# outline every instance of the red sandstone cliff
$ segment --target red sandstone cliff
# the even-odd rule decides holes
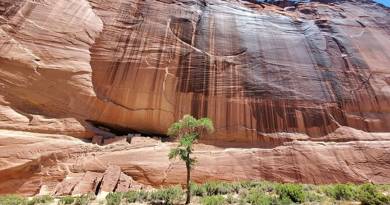
[[[127,0],[30,1],[22,0],[0,0],[0,166],[0,193],[16,192],[34,194],[45,184],[51,188],[70,174],[92,172],[103,173],[110,163],[120,166],[123,172],[141,182],[153,185],[175,183],[181,178],[171,178],[165,169],[171,166],[165,157],[169,144],[161,144],[151,148],[135,148],[131,145],[115,146],[107,148],[88,144],[73,138],[90,138],[100,132],[95,126],[101,125],[123,131],[133,130],[163,135],[172,122],[189,113],[197,117],[208,116],[215,122],[217,133],[202,142],[226,148],[212,147],[210,152],[199,151],[200,167],[195,173],[195,180],[218,178],[229,180],[251,178],[314,183],[327,183],[340,181],[390,183],[390,156],[390,11],[367,1],[363,3],[348,1],[333,4],[317,3],[303,4],[293,8],[282,8],[270,5],[258,5],[242,1],[158,0],[137,1]],[[223,174],[227,168],[231,169],[228,174]],[[231,149],[227,147],[248,147]]]

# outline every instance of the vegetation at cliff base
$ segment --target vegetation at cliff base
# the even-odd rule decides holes
[[[303,204],[321,204],[330,205],[337,204],[386,205],[390,205],[390,185],[359,184],[361,185],[351,184],[315,185],[286,183],[277,183],[265,181],[253,181],[231,182],[211,181],[203,184],[191,184],[191,191],[192,199],[191,204],[212,205],[280,205]],[[0,196],[0,205],[39,205],[43,204],[52,205],[85,205],[89,204],[110,205],[145,204],[158,205],[169,205],[184,204],[186,199],[186,193],[180,186],[172,186],[170,187],[162,187],[158,189],[142,190],[134,190],[123,193],[109,193],[103,201],[98,201],[88,196],[66,196],[55,198],[48,196],[37,196],[29,199],[24,197],[13,195],[8,195]]]
[[[27,205],[27,201],[29,201],[25,198],[20,196],[14,195],[3,195],[5,196],[0,196],[0,204],[3,205]]]

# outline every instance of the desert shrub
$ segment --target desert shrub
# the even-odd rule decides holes
[[[137,191],[130,191],[128,192],[127,192],[123,194],[123,198],[126,199],[127,202],[129,203],[133,203],[139,201],[139,192]]]
[[[263,192],[259,192],[258,189],[252,189],[248,194],[246,197],[246,202],[247,202],[253,205],[271,205],[273,201],[272,197],[271,197],[267,195]]]
[[[238,201],[233,195],[229,194],[228,196],[227,194],[226,201],[228,204],[234,204],[238,202]]]
[[[325,192],[328,196],[333,198],[337,200],[353,200],[356,194],[356,190],[354,187],[354,185],[348,184],[337,184],[328,187]]]
[[[75,196],[75,201],[74,205],[88,205],[88,203],[92,200],[94,200],[95,196],[94,194],[86,194],[88,195],[84,195],[76,197]]]
[[[261,186],[261,182],[255,181],[242,181],[240,184],[241,188],[248,189],[254,188],[260,186]]]
[[[244,181],[240,183],[242,189],[248,189],[248,190],[256,188],[258,190],[262,192],[273,192],[275,189],[276,183],[271,182],[267,181]]]
[[[275,183],[269,182],[267,181],[266,181],[256,184],[255,188],[259,191],[264,192],[271,192],[275,191]]]
[[[221,194],[222,195],[234,192],[235,190],[229,183],[216,181],[210,181],[212,182],[207,182],[203,185],[205,189],[208,196],[217,195]]]
[[[249,195],[249,191],[246,189],[244,189],[240,191],[238,196],[239,200],[239,204],[245,204],[246,202],[247,196]]]
[[[124,194],[117,192],[111,192],[113,193],[109,193],[106,197],[106,199],[107,205],[120,205],[122,199],[122,195]]]
[[[180,201],[182,198],[184,192],[183,191],[180,187],[176,186],[174,187],[172,187],[160,189],[155,191],[151,193],[150,197],[152,201],[160,201],[164,204],[169,205],[171,205]]]
[[[323,194],[318,193],[318,192],[311,191],[306,194],[305,195],[305,201],[312,202],[321,202],[325,201],[327,197]]]
[[[202,197],[201,202],[202,205],[221,205],[225,204],[225,198],[223,196],[219,195],[215,195],[211,196],[208,196]]]
[[[381,184],[379,185],[375,185],[377,191],[385,195],[390,197],[390,184]]]
[[[195,196],[205,196],[207,192],[205,188],[205,186],[199,184],[193,183],[191,185],[191,194]]]
[[[315,189],[315,185],[309,184],[303,184],[302,186],[304,191],[311,191]]]
[[[28,200],[28,205],[46,204],[53,201],[54,199],[54,198],[48,195],[44,195],[42,196],[37,196],[32,199],[29,202]]]
[[[0,204],[3,205],[26,205],[27,203],[27,199],[23,197],[15,195],[3,195],[5,196],[0,196]]]
[[[123,197],[128,203],[141,202],[147,201],[149,196],[149,193],[142,190],[138,191],[130,191],[123,194]]]
[[[390,196],[386,196],[382,193],[378,191],[376,187],[372,184],[364,184],[360,186],[358,191],[357,194],[356,199],[360,201],[362,205],[383,205],[390,204]]]
[[[271,192],[275,191],[276,187],[276,183],[270,182],[264,182],[262,186],[264,191]]]
[[[66,197],[62,197],[59,201],[59,205],[66,205],[73,204],[75,200],[75,198],[71,196],[64,196]]]
[[[301,203],[304,202],[305,198],[305,197],[302,185],[296,184],[286,183],[288,184],[280,184],[276,186],[276,192],[279,196],[279,199],[283,199],[284,200],[289,199],[293,202],[297,203]]]
[[[234,182],[230,184],[231,188],[231,191],[237,193],[238,194],[242,188],[240,183],[238,182]]]
[[[150,193],[142,190],[141,189],[138,193],[138,197],[139,201],[143,202],[144,201],[148,200]]]
[[[271,204],[284,205],[290,205],[295,203],[290,199],[291,198],[285,197],[283,198],[275,198],[273,203]]]
[[[358,199],[361,203],[363,205],[383,205],[387,204],[382,202],[383,199],[378,198],[378,196],[377,195],[373,195],[369,193],[365,192],[363,192],[359,194]]]

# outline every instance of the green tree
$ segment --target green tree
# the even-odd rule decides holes
[[[191,168],[195,165],[196,161],[195,158],[190,158],[193,151],[193,144],[196,143],[199,138],[207,134],[211,134],[214,130],[213,122],[210,119],[206,118],[197,119],[189,115],[185,115],[181,120],[172,124],[168,131],[168,135],[179,139],[179,143],[177,147],[171,149],[169,155],[169,159],[174,159],[178,157],[185,162],[187,172],[186,189],[187,189],[186,196],[186,204],[189,204],[191,195],[190,180],[191,176],[190,174]]]

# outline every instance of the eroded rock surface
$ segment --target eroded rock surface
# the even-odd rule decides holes
[[[371,3],[346,2],[333,4],[311,3],[284,10],[277,6],[231,1],[180,1],[119,1],[115,0],[101,1],[16,1],[2,0],[0,14],[0,60],[1,100],[0,115],[2,128],[51,133],[60,133],[80,137],[92,137],[89,121],[116,127],[163,134],[173,121],[189,113],[197,117],[207,116],[214,120],[217,130],[215,135],[206,140],[223,143],[228,141],[267,146],[260,137],[265,133],[285,132],[294,133],[305,133],[312,137],[320,137],[332,132],[341,125],[372,132],[390,131],[389,77],[390,51],[389,28],[390,18],[389,10]]]
[[[283,8],[268,4],[258,5],[246,1],[196,0],[104,0],[52,1],[0,0],[0,129],[0,193],[17,193],[36,194],[43,185],[52,191],[60,193],[87,192],[97,188],[98,175],[104,175],[109,165],[118,165],[123,173],[136,180],[151,185],[178,183],[184,175],[184,168],[177,163],[170,163],[166,157],[170,144],[145,141],[139,145],[129,144],[125,140],[102,147],[84,142],[75,138],[94,140],[98,145],[118,139],[108,130],[98,128],[102,126],[123,132],[133,130],[146,133],[164,134],[170,124],[185,114],[210,117],[215,123],[216,133],[203,139],[203,143],[217,145],[226,148],[208,147],[206,151],[198,150],[199,166],[195,172],[194,180],[219,179],[233,180],[250,178],[315,183],[372,181],[378,183],[389,183],[390,83],[390,10],[367,1],[339,1],[329,4],[324,1]],[[172,166],[180,170],[177,178],[173,178],[169,173]],[[57,186],[61,181],[73,188],[62,188]],[[127,178],[120,175],[119,180],[127,186]],[[80,179],[83,185],[73,183],[75,178]]]
[[[169,150],[175,143],[125,144],[110,146],[101,146],[95,145],[70,138],[66,140],[50,134],[37,134],[24,132],[0,130],[1,141],[0,158],[0,194],[11,193],[19,193],[29,195],[37,195],[43,186],[50,193],[58,195],[96,193],[106,193],[110,191],[124,191],[143,188],[149,185],[154,186],[185,183],[186,172],[184,163],[180,161],[170,161],[167,156]],[[360,183],[364,182],[383,183],[390,183],[390,135],[382,133],[375,134],[361,133],[359,141],[337,142],[322,142],[294,141],[272,149],[262,148],[222,148],[201,144],[196,146],[194,154],[198,162],[192,173],[193,180],[197,182],[204,182],[208,180],[226,180],[230,181],[254,179],[259,180],[263,179],[287,182],[321,183],[350,182]],[[378,139],[370,142],[371,138]],[[32,140],[27,142],[26,138]],[[24,147],[19,149],[15,147]]]

